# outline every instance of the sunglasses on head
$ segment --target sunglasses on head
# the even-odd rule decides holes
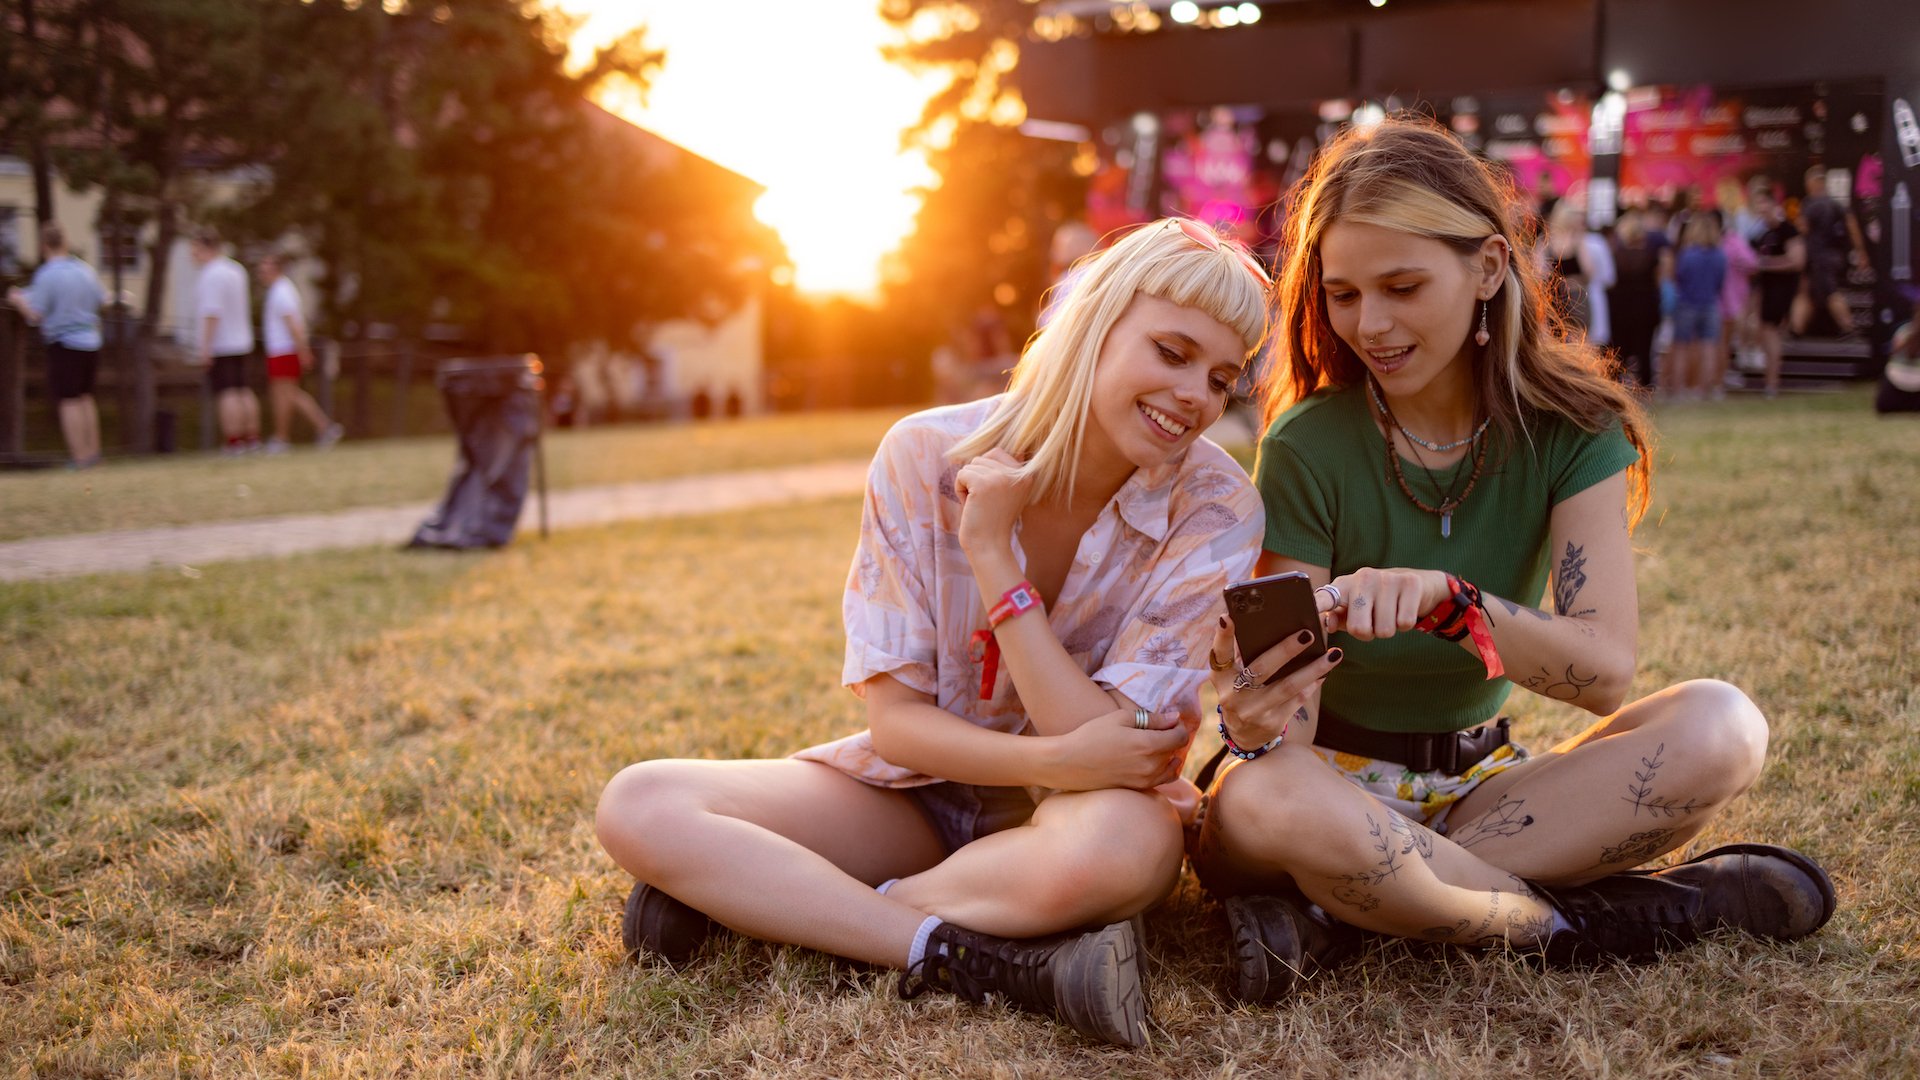
[[[1210,228],[1198,222],[1184,218],[1168,218],[1188,237],[1210,251],[1226,251],[1231,254],[1262,284],[1271,286],[1271,278],[1248,251],[1237,243],[1223,239]]]

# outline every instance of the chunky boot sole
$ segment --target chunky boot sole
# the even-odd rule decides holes
[[[622,939],[629,959],[637,959],[643,954],[658,956],[675,968],[685,967],[717,927],[709,917],[646,883],[636,883],[627,899],[622,919]]]
[[[1277,1002],[1291,994],[1305,978],[1305,946],[1291,912],[1276,910],[1282,906],[1271,898],[1255,895],[1230,896],[1223,903],[1228,925],[1232,965],[1229,995],[1241,1004],[1265,1004]]]
[[[1133,922],[1118,922],[1062,945],[1048,963],[1058,1017],[1080,1033],[1120,1046],[1139,1048],[1147,1045],[1147,1007],[1141,975],[1142,954]]]

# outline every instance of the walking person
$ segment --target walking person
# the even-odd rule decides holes
[[[1200,434],[1221,416],[1231,387],[1264,338],[1266,277],[1246,251],[1191,221],[1165,219],[1139,228],[1087,262],[1051,322],[1030,341],[1004,394],[911,415],[891,429],[875,455],[843,607],[847,636],[842,681],[864,700],[868,730],[776,761],[647,760],[624,769],[605,789],[596,815],[601,844],[637,881],[627,907],[623,936],[633,952],[683,964],[716,927],[902,970],[901,996],[942,990],[976,1002],[991,994],[1108,1042],[1139,1047],[1147,1037],[1136,915],[1172,890],[1182,864],[1182,816],[1198,799],[1180,770],[1198,715],[1205,654],[1224,586],[1251,568],[1261,527],[1260,503],[1240,466]]]
[[[272,252],[261,259],[259,266],[261,280],[266,287],[262,316],[262,328],[266,354],[269,400],[274,422],[274,435],[265,445],[268,453],[284,453],[289,448],[292,414],[296,410],[312,424],[319,449],[331,448],[344,434],[343,426],[330,419],[300,384],[301,374],[313,367],[314,359],[301,300],[294,283],[284,274],[284,257]]]
[[[73,468],[88,469],[101,461],[101,440],[97,406],[93,395],[102,340],[99,312],[104,296],[94,270],[70,252],[63,229],[55,222],[43,224],[40,235],[43,260],[25,289],[9,289],[8,300],[30,324],[38,326],[45,344],[48,396],[55,401],[59,425]]]
[[[1623,705],[1636,668],[1637,610],[1630,528],[1649,503],[1652,460],[1646,416],[1588,343],[1558,340],[1541,317],[1546,287],[1513,224],[1511,189],[1450,133],[1427,121],[1392,119],[1332,139],[1296,195],[1275,313],[1278,341],[1263,385],[1268,423],[1255,475],[1268,515],[1260,572],[1302,571],[1312,580],[1340,659],[1320,678],[1261,683],[1286,657],[1236,658],[1213,677],[1228,745],[1244,749],[1211,786],[1194,850],[1195,869],[1228,911],[1236,998],[1273,1001],[1352,941],[1352,928],[1463,946],[1506,945],[1540,952],[1550,964],[1650,955],[1724,928],[1781,940],[1809,935],[1830,917],[1835,893],[1817,864],[1789,848],[1737,843],[1652,873],[1633,869],[1690,843],[1760,775],[1769,733],[1759,708],[1726,682],[1691,680]],[[1582,734],[1537,755],[1514,743],[1499,710],[1514,686],[1592,712],[1597,721]],[[1230,627],[1213,640],[1220,657],[1236,657]],[[1552,582],[1553,611],[1530,607]]]
[[[191,240],[191,255],[200,269],[194,292],[194,333],[198,362],[207,367],[225,454],[249,453],[261,449],[259,399],[249,384],[247,366],[255,348],[246,271],[237,261],[223,254],[220,235],[212,228],[201,228]]]

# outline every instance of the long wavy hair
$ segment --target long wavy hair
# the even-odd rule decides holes
[[[1009,388],[986,423],[949,450],[949,460],[961,463],[997,447],[1024,461],[1023,473],[1033,479],[1032,497],[1036,503],[1071,498],[1075,470],[1081,454],[1097,364],[1109,333],[1136,296],[1143,294],[1202,311],[1237,333],[1250,358],[1265,342],[1268,308],[1265,284],[1241,260],[1245,250],[1224,240],[1210,247],[1191,237],[1172,219],[1163,219],[1134,229],[1111,246],[1076,262],[1069,289],[1051,320],[1030,339],[1011,376]]]
[[[1539,269],[1521,200],[1509,181],[1439,125],[1416,116],[1393,116],[1375,125],[1349,127],[1325,146],[1288,201],[1281,273],[1275,291],[1276,342],[1258,386],[1264,428],[1288,407],[1320,389],[1356,384],[1367,377],[1365,363],[1334,333],[1322,287],[1321,243],[1337,220],[1368,224],[1438,240],[1466,258],[1477,255],[1490,236],[1504,237],[1509,249],[1506,274],[1488,309],[1489,343],[1471,353],[1479,414],[1488,418],[1503,453],[1530,439],[1530,425],[1540,417],[1559,416],[1583,430],[1598,433],[1617,421],[1641,456],[1628,470],[1630,522],[1637,524],[1650,504],[1653,439],[1650,423],[1635,396],[1612,377],[1610,360],[1568,327],[1552,305],[1546,272]]]

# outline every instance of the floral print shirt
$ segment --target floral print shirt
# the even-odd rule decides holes
[[[1047,598],[1047,619],[1068,654],[1098,683],[1159,714],[1176,714],[1192,731],[1199,724],[1199,687],[1208,674],[1206,659],[1226,584],[1250,576],[1265,528],[1262,504],[1243,469],[1218,446],[1202,438],[1168,464],[1135,470],[1082,538],[1058,597]],[[859,541],[842,603],[847,639],[842,679],[858,695],[875,675],[888,674],[974,724],[1009,733],[1028,732],[1030,724],[1003,664],[991,698],[980,698],[981,665],[969,648],[974,631],[987,627],[987,611],[957,536],[961,507],[954,485],[959,466],[946,460],[947,451],[988,419],[998,397],[917,413],[897,423],[882,441],[870,469]],[[939,780],[890,763],[876,754],[868,731],[797,752],[880,787],[914,787]],[[1015,554],[1025,561],[1015,526]]]

